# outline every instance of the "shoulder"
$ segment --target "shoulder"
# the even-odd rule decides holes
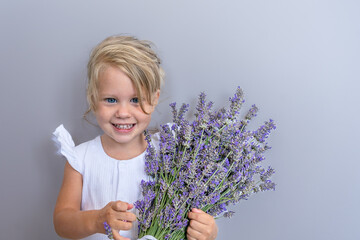
[[[74,147],[74,150],[76,154],[78,157],[84,155],[89,151],[94,150],[98,150],[98,143],[100,140],[100,136],[98,136],[93,139],[82,143]]]
[[[98,136],[93,139],[82,143],[74,147],[74,155],[76,156],[76,160],[78,163],[79,169],[83,174],[83,170],[84,172],[86,166],[90,165],[98,160],[103,157],[102,152],[102,148],[101,143],[100,136]]]
[[[82,174],[84,169],[84,162],[86,157],[92,154],[88,154],[89,150],[96,148],[97,142],[100,138],[99,136],[91,140],[75,146],[73,139],[69,132],[65,129],[63,125],[60,125],[53,133],[53,139],[58,148],[58,153],[66,158],[69,164],[77,171]],[[97,151],[99,150],[94,150]]]

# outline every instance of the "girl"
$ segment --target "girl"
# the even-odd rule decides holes
[[[72,239],[81,239],[104,240],[104,233],[117,240],[130,239],[136,239],[138,230],[133,203],[141,197],[140,185],[141,179],[149,179],[145,172],[145,162],[144,158],[147,145],[143,133],[150,123],[151,115],[158,101],[160,93],[160,87],[163,80],[163,71],[160,65],[160,61],[147,42],[124,36],[114,36],[106,39],[93,49],[88,65],[88,78],[87,99],[90,107],[86,113],[93,112],[100,127],[105,134],[75,147],[70,135],[62,125],[57,128],[54,133],[56,142],[60,144],[59,151],[68,159],[65,165],[63,181],[56,204],[54,212],[54,222],[55,230],[59,236]],[[202,239],[215,239],[217,234],[217,227],[213,217],[197,209],[193,209],[188,215],[190,222],[186,235],[189,240]],[[152,141],[157,141],[155,134]]]

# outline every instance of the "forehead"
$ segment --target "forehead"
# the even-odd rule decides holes
[[[108,66],[101,71],[100,71],[98,79],[98,87],[100,94],[101,92],[118,93],[123,93],[132,94],[136,93],[136,89],[131,79],[120,69],[116,67],[110,66]]]

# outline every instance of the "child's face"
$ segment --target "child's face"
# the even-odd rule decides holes
[[[126,147],[126,151],[133,151],[138,152],[140,147],[144,146],[144,138],[143,133],[149,124],[151,119],[151,115],[157,102],[159,96],[159,92],[156,93],[154,97],[154,105],[152,106],[145,100],[143,99],[144,110],[149,114],[144,113],[141,108],[139,102],[139,96],[137,96],[136,91],[132,82],[123,71],[115,67],[110,66],[100,73],[99,78],[98,100],[95,114],[98,124],[104,132],[102,140],[106,147],[114,147],[120,149]],[[144,149],[140,149],[142,152]]]

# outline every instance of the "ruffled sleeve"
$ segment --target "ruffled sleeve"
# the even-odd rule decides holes
[[[81,173],[82,173],[82,171],[80,165],[78,161],[77,156],[75,149],[75,145],[73,140],[69,132],[65,129],[63,125],[61,123],[61,125],[57,127],[53,134],[52,138],[56,145],[58,149],[58,154],[65,156],[71,166],[77,171]]]

